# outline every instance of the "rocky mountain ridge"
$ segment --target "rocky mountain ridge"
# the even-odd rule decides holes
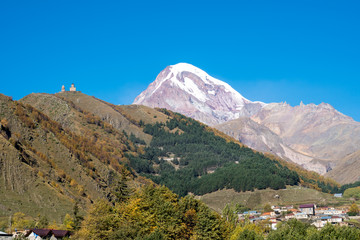
[[[305,105],[303,104],[293,107],[285,103],[273,103],[268,105],[252,117],[254,121],[267,127],[283,139],[289,146],[298,151],[324,160],[330,160],[337,159],[356,151],[360,145],[360,123],[334,109],[331,105],[324,103],[318,105],[312,104]]]

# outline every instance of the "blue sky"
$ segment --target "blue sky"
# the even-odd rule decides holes
[[[360,122],[360,5],[359,1],[275,1],[225,1],[186,1],[90,1],[23,1],[1,0],[0,8],[0,92],[18,99],[33,92],[56,93],[64,83],[68,88],[73,81],[80,91],[116,104],[130,104],[156,77],[158,73],[168,65],[184,62],[190,63],[204,70],[213,76],[227,82],[248,99],[269,102],[286,101],[292,105],[327,102],[343,113]]]

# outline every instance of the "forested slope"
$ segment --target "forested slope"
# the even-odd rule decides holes
[[[144,132],[153,136],[152,142],[149,147],[145,149],[145,153],[137,157],[129,156],[131,166],[139,173],[143,173],[157,183],[166,185],[174,191],[183,196],[190,192],[199,195],[225,188],[232,188],[238,191],[243,191],[252,190],[256,188],[261,189],[269,187],[275,189],[283,188],[287,185],[293,185],[299,183],[299,177],[296,172],[292,171],[287,168],[282,166],[279,162],[271,160],[260,153],[255,153],[250,149],[244,146],[241,146],[233,142],[229,142],[211,132],[206,130],[205,126],[194,120],[175,113],[170,120],[165,123],[148,124],[144,126]]]

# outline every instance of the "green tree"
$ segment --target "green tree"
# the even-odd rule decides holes
[[[12,230],[16,228],[18,230],[23,230],[23,229],[32,227],[34,224],[33,220],[29,217],[27,217],[24,213],[20,212],[16,212],[18,213],[14,213],[14,214],[12,217]]]
[[[288,221],[280,223],[277,230],[275,231],[270,231],[270,232],[267,239],[270,240],[280,240],[285,239],[283,240],[292,239],[305,239],[307,235],[307,231],[310,226],[310,225],[306,223],[302,223],[302,222],[296,219],[292,219]],[[310,227],[314,228],[313,226]]]
[[[238,240],[261,240],[265,238],[261,235],[256,233],[254,230],[244,229],[245,230],[241,232],[237,239]]]
[[[43,215],[42,215],[40,216],[39,217],[39,218],[35,225],[37,229],[38,228],[47,228],[49,225],[49,221],[47,217]]]
[[[353,203],[350,207],[348,213],[349,216],[355,216],[359,214],[359,209],[356,203]]]
[[[78,230],[80,228],[81,224],[81,223],[83,220],[84,219],[83,216],[80,215],[79,210],[78,202],[76,201],[73,209],[74,221],[74,230]]]
[[[350,198],[351,197],[356,199],[360,199],[360,187],[355,187],[353,188],[349,188],[344,191],[344,197]]]
[[[65,229],[70,231],[73,230],[75,225],[74,220],[69,214],[66,214],[64,218],[63,223]]]
[[[247,222],[246,222],[242,225],[238,225],[234,231],[232,233],[230,240],[240,240],[238,239],[245,240],[249,239],[254,240],[260,240],[265,238],[263,236],[264,230],[258,225]]]
[[[4,220],[2,221],[0,221],[0,231],[3,231],[4,233],[5,230],[9,225],[8,221]]]
[[[238,213],[242,213],[246,211],[250,210],[250,208],[246,207],[243,205],[239,203],[236,203],[235,207],[235,211]]]
[[[238,220],[238,216],[234,206],[229,205],[231,204],[226,204],[222,212],[223,219],[224,218],[230,223],[234,226],[235,226]]]
[[[269,204],[266,204],[264,207],[263,211],[266,212],[273,212],[273,210]]]
[[[116,202],[119,202],[126,201],[129,197],[131,193],[132,192],[127,183],[128,182],[128,178],[129,172],[127,171],[123,168],[121,171],[121,177],[116,186],[114,190],[114,193],[116,197]]]
[[[202,204],[199,208],[198,217],[198,221],[195,228],[195,233],[194,235],[195,239],[226,239],[229,233],[225,230],[227,230],[226,223],[216,214],[212,212],[209,208]]]
[[[81,239],[97,240],[98,239],[110,239],[111,234],[113,234],[116,224],[117,219],[110,204],[105,200],[99,200],[94,203],[91,208],[86,218],[83,223],[82,227],[78,233],[78,237]]]

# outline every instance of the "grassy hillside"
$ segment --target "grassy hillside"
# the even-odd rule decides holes
[[[0,133],[1,150],[0,159],[0,170],[1,174],[0,189],[4,196],[0,200],[0,215],[9,215],[19,211],[31,216],[36,217],[38,213],[61,222],[66,213],[72,213],[75,202],[79,202],[80,207],[85,210],[95,200],[99,198],[105,198],[112,201],[117,197],[113,194],[122,175],[128,172],[123,165],[127,162],[125,154],[133,154],[136,148],[132,142],[128,140],[125,134],[117,130],[107,123],[95,116],[75,108],[67,102],[50,95],[41,95],[42,104],[47,105],[46,111],[53,119],[29,105],[14,101],[4,95],[0,95],[0,116],[1,120]],[[138,181],[132,184],[139,184]]]
[[[318,205],[334,205],[346,203],[344,199],[335,198],[332,194],[323,193],[316,190],[297,186],[290,187],[290,186],[285,189],[276,190],[270,189],[259,190],[243,192],[236,192],[231,189],[217,191],[197,197],[217,212],[221,212],[226,204],[234,204],[238,203],[252,209],[262,209],[266,204],[275,205],[298,205],[308,203],[315,203]]]
[[[24,212],[31,216],[44,215],[52,219],[60,220],[67,213],[71,212],[75,202],[75,198],[71,198],[66,194],[60,192],[56,187],[57,182],[52,182],[44,175],[43,177],[39,176],[40,169],[28,165],[26,161],[14,146],[1,135],[0,136],[0,170],[1,174],[0,183],[0,216],[8,216],[16,212]],[[28,159],[35,163],[35,161],[39,164],[35,157],[28,151],[29,155]]]

